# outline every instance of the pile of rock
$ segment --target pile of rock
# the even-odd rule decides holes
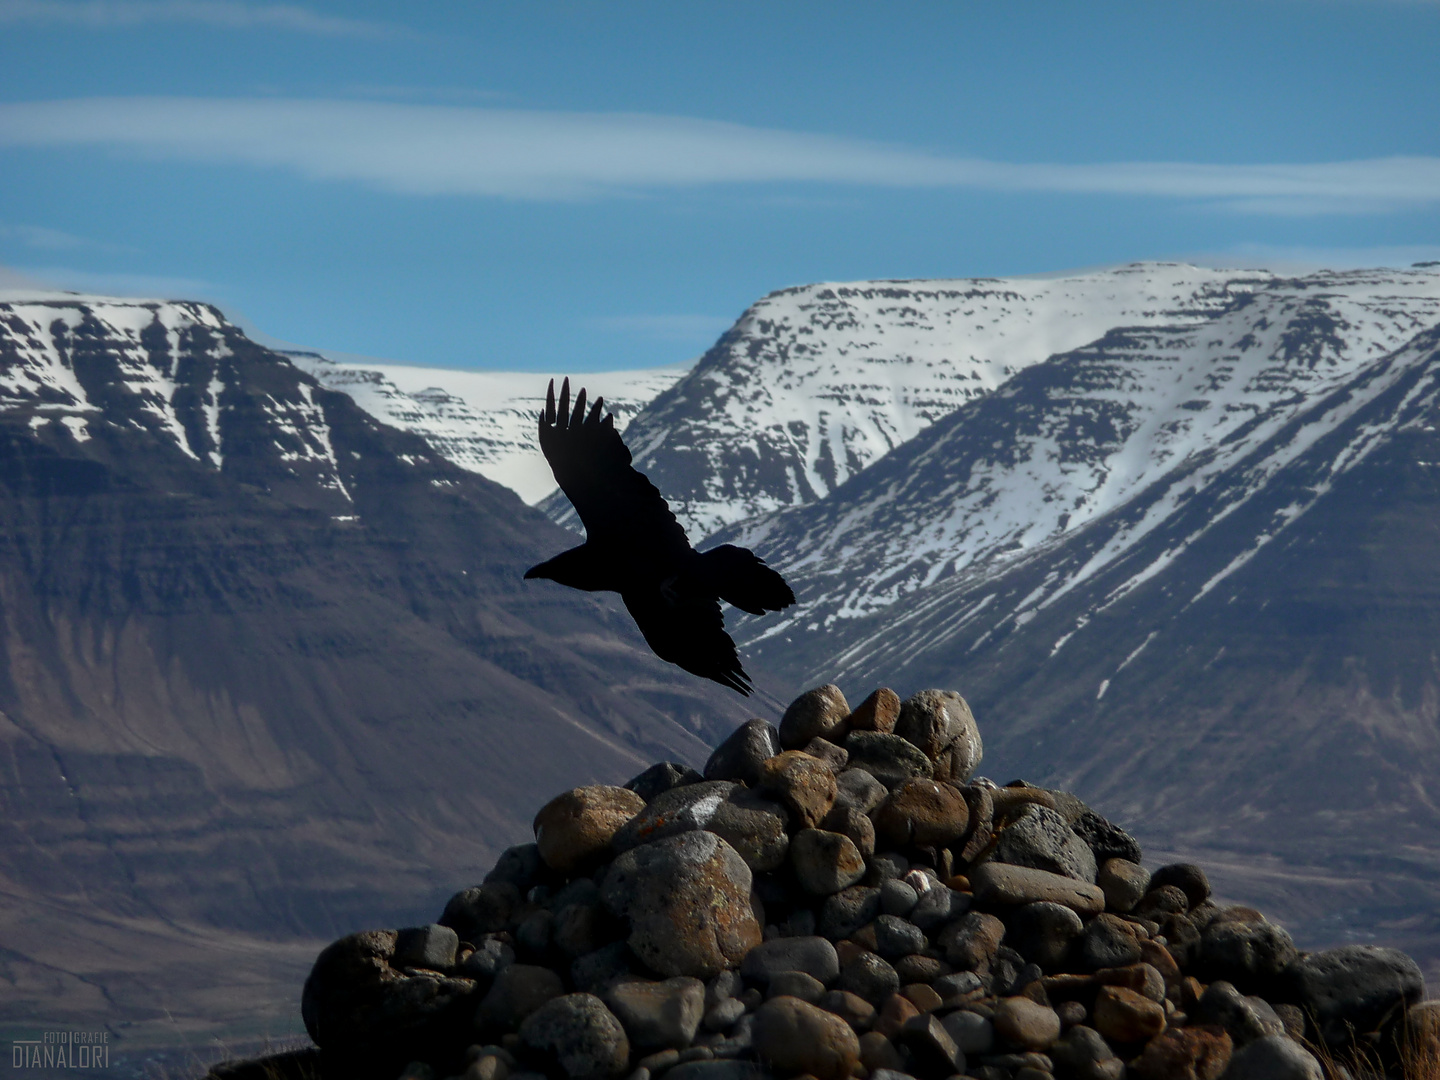
[[[434,926],[358,933],[323,950],[305,987],[303,1013],[327,1077],[619,1080],[745,1080],[806,1075],[820,1080],[973,1077],[979,1080],[1321,1078],[1311,1047],[1367,1053],[1397,1076],[1400,1036],[1440,1044],[1440,1003],[1420,1003],[1424,984],[1416,964],[1397,950],[1355,945],[1304,955],[1282,929],[1251,908],[1215,905],[1203,870],[1188,863],[1144,870],[1137,842],[1070,793],[976,778],[982,738],[960,695],[927,690],[903,702],[883,688],[852,710],[835,686],[808,691],[788,708],[779,727],[753,719],[715,750],[702,775],[680,764],[657,764],[623,786],[579,787],[552,800],[535,817],[535,843],[509,849],[481,884],[457,893]]]

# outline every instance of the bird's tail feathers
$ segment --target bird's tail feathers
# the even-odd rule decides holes
[[[726,544],[701,553],[700,560],[706,584],[725,601],[746,612],[758,615],[770,611],[779,611],[795,602],[795,596],[779,573],[748,549]]]

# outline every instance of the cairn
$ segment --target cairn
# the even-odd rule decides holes
[[[435,925],[352,934],[322,951],[303,991],[303,1020],[318,1049],[271,1065],[269,1075],[294,1071],[299,1058],[326,1078],[394,1080],[760,1080],[764,1078],[974,1080],[1315,1080],[1336,1074],[1332,1058],[1365,1058],[1373,1076],[1406,1076],[1405,1054],[1440,1056],[1440,1002],[1424,1002],[1419,967],[1398,950],[1353,944],[1308,955],[1255,909],[1214,904],[1204,870],[1188,863],[1144,870],[1138,842],[1068,792],[976,778],[982,739],[967,703],[955,692],[924,691],[905,701],[883,688],[852,710],[836,686],[823,686],[799,697],[776,727],[757,719],[740,726],[711,756],[702,775],[678,763],[656,764],[623,786],[582,786],[552,799],[535,817],[535,842],[507,850],[482,883],[454,895]],[[215,1077],[236,1080],[244,1067],[217,1066]]]

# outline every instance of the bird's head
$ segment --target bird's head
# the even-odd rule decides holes
[[[581,544],[531,568],[524,575],[525,579],[548,579],[567,586],[587,591],[596,591],[617,588],[610,580],[613,573],[588,545]]]

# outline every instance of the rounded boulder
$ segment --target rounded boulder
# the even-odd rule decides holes
[[[583,871],[599,864],[611,853],[611,842],[617,831],[645,807],[645,800],[634,791],[612,785],[594,785],[573,789],[551,800],[536,815],[533,826],[540,855],[548,867],[567,874]]]

